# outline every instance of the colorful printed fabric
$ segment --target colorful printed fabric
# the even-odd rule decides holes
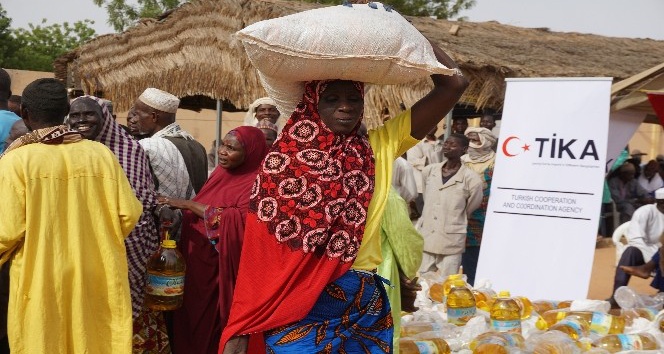
[[[131,293],[133,320],[137,319],[143,307],[144,289],[147,277],[146,268],[148,259],[159,247],[159,237],[152,211],[156,204],[156,194],[148,159],[145,152],[138,142],[115,121],[103,100],[93,96],[81,96],[72,101],[72,103],[83,98],[93,99],[101,108],[103,116],[103,121],[101,129],[95,140],[105,145],[114,153],[123,169],[136,196],[143,206],[143,212],[136,226],[125,240],[129,270],[129,281]]]
[[[356,135],[354,130],[350,135],[336,135],[325,126],[317,113],[318,99],[327,86],[327,81],[308,83],[305,87],[305,101],[299,105],[284,129],[282,136],[275,144],[277,148],[268,153],[254,186],[250,208],[266,224],[271,235],[294,251],[300,251],[339,260],[343,263],[351,262],[357,255],[364,231],[368,206],[374,190],[373,176],[375,169],[372,150],[367,139]],[[356,83],[356,89],[363,94],[362,83]]]
[[[488,205],[491,183],[493,172],[493,165],[490,167],[485,169],[481,176],[484,183],[483,190],[483,197],[480,206],[468,216],[467,234],[466,241],[466,247],[479,247],[481,243]]]
[[[228,326],[222,335],[220,352],[232,336],[268,330],[305,318],[326,286],[349,270],[359,250],[365,228],[368,207],[373,194],[375,168],[373,151],[367,139],[355,134],[361,123],[348,135],[335,134],[324,125],[317,111],[319,97],[330,81],[314,81],[306,83],[303,98],[264,160],[252,190],[236,290]],[[355,88],[363,95],[363,85],[357,82]],[[261,292],[256,292],[256,286],[261,287]]]
[[[78,132],[71,130],[66,125],[61,125],[59,126],[51,127],[35,130],[25,134],[16,140],[8,147],[0,157],[0,158],[12,150],[16,149],[23,146],[35,143],[54,144],[66,144],[80,141],[84,138]]]
[[[212,245],[219,251],[217,244],[218,244],[219,240],[223,235],[221,233],[222,231],[221,224],[225,207],[221,207],[207,206],[204,211],[204,220],[207,237]]]
[[[480,206],[468,216],[466,247],[480,247],[486,215],[495,160],[495,154],[493,147],[496,141],[496,138],[491,131],[485,128],[475,127],[468,127],[465,132],[466,137],[471,132],[477,133],[481,144],[469,143],[468,154],[461,157],[462,162],[468,167],[478,173],[482,179],[483,183],[483,197]]]
[[[314,307],[306,317],[298,322],[274,329],[265,333],[265,340],[268,354],[285,353],[392,353],[393,321],[386,292],[380,277],[368,272],[351,270],[334,282],[325,287]]]
[[[152,311],[148,309],[144,309],[139,316],[133,323],[133,341],[132,352],[136,354],[170,354],[171,350],[163,313],[158,311]]]

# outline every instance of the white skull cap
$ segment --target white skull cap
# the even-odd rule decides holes
[[[164,112],[171,113],[176,113],[179,105],[180,101],[177,97],[167,92],[154,88],[148,88],[139,96],[139,100],[145,104],[153,108]]]
[[[664,188],[660,188],[655,191],[655,199],[660,200],[664,200]]]

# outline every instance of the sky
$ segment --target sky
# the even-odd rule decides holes
[[[476,0],[476,4],[473,8],[462,13],[470,21],[479,22],[495,20],[501,23],[521,27],[547,27],[554,31],[588,33],[616,37],[664,39],[664,1],[660,0]]]
[[[464,11],[461,15],[467,17],[469,21],[480,22],[493,20],[505,24],[523,27],[547,27],[553,31],[590,33],[608,36],[636,38],[648,38],[664,40],[664,0],[476,0],[476,5],[470,10]],[[42,18],[46,18],[48,23],[74,22],[85,19],[95,20],[93,27],[98,34],[113,33],[113,29],[106,23],[107,15],[104,9],[96,6],[92,0],[1,0],[2,6],[12,20],[12,28],[27,27],[29,23],[39,24]]]

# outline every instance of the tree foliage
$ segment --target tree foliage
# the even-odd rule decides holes
[[[463,10],[469,9],[475,5],[475,0],[381,0],[380,2],[391,6],[403,15],[418,16],[428,16],[440,19],[451,19],[457,17],[459,13]],[[327,4],[340,4],[342,0],[296,0],[299,1]],[[462,20],[465,18],[458,18],[457,19]]]
[[[97,5],[106,9],[109,17],[108,22],[116,31],[121,32],[135,23],[142,18],[155,18],[167,11],[176,8],[187,0],[137,0],[135,5],[128,4],[128,0],[92,0]],[[450,19],[456,17],[463,10],[469,9],[475,4],[475,0],[382,0],[381,2],[391,5],[402,14],[414,16],[430,16],[441,19]],[[295,1],[301,1],[326,4],[340,4],[344,0],[292,0]]]
[[[59,24],[46,25],[46,19],[43,19],[40,25],[29,24],[29,29],[25,29],[21,28],[12,30],[12,37],[17,47],[12,56],[8,57],[4,66],[19,69],[45,71],[53,71],[53,61],[61,55],[77,47],[81,44],[95,36],[95,30],[90,27],[94,22],[90,20],[78,21],[71,25],[67,22]]]
[[[38,25],[29,24],[29,29],[20,28],[16,29],[11,28],[11,20],[0,4],[0,66],[6,68],[43,71],[53,71],[53,62],[56,58],[80,45],[95,36],[95,31],[91,26],[94,22],[90,20],[78,21],[72,24],[65,22],[61,24],[46,25],[46,18]]]
[[[108,22],[116,31],[120,32],[132,25],[142,18],[155,18],[166,11],[174,9],[186,0],[138,0],[136,5],[128,4],[126,0],[92,0],[96,5],[105,8],[109,17]]]
[[[8,58],[16,51],[17,45],[13,39],[10,26],[11,26],[11,19],[7,17],[6,11],[3,9],[0,3],[0,67],[5,67],[5,63]]]

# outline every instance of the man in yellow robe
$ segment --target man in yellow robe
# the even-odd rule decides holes
[[[11,261],[8,318],[8,335],[11,353],[130,353],[132,344],[132,318],[124,241],[141,215],[142,208],[114,154],[102,144],[82,138],[80,134],[70,131],[62,125],[69,108],[66,89],[58,80],[40,79],[25,87],[21,109],[22,117],[31,132],[16,140],[0,159],[0,264]]]

